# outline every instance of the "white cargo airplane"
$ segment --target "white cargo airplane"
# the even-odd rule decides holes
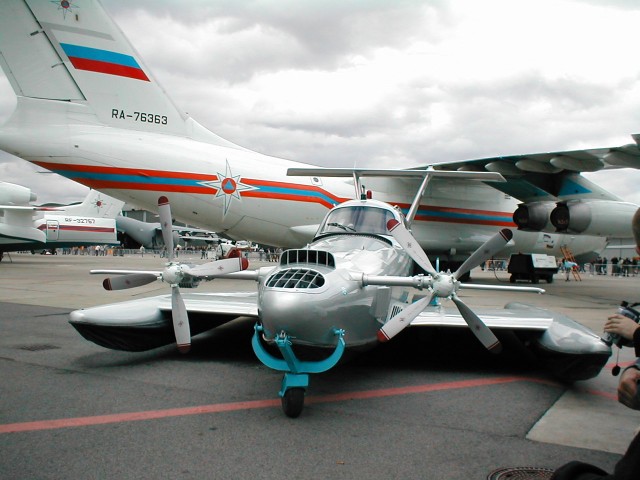
[[[439,258],[441,267],[453,269],[501,228],[521,226],[500,256],[514,251],[560,255],[560,246],[568,247],[576,256],[602,250],[608,236],[630,237],[630,218],[637,207],[607,192],[578,173],[614,166],[640,166],[640,152],[635,144],[612,148],[481,159],[431,167],[437,170],[470,170],[501,173],[508,181],[498,184],[438,177],[423,183],[424,172],[389,170],[348,170],[330,169],[298,170],[295,179],[286,174],[307,165],[254,152],[218,137],[175,106],[126,38],[97,1],[87,0],[79,4],[41,0],[4,0],[0,20],[0,63],[17,96],[17,108],[0,132],[0,149],[124,201],[155,211],[159,195],[167,195],[177,220],[241,239],[277,246],[298,246],[310,241],[329,208],[353,197],[353,184],[334,175],[367,177],[366,186],[377,199],[397,206],[412,217],[414,235],[428,254]],[[415,191],[421,191],[421,200],[416,210],[408,213]]]
[[[52,250],[65,247],[102,245],[118,245],[115,217],[120,214],[124,202],[114,199],[94,190],[90,191],[82,203],[63,206],[37,206],[29,204],[38,198],[29,188],[5,182],[0,182],[0,261],[5,252],[43,249]]]

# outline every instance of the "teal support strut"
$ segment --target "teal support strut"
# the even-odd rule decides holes
[[[262,326],[255,324],[252,341],[252,346],[255,354],[263,364],[272,369],[284,372],[281,389],[279,394],[282,398],[290,388],[307,388],[309,383],[309,374],[316,373],[321,373],[330,369],[336,365],[344,353],[346,346],[344,339],[344,329],[333,329],[334,335],[338,336],[338,341],[335,349],[331,355],[322,361],[302,361],[297,358],[292,348],[292,343],[289,336],[283,332],[276,336],[274,340],[282,355],[282,359],[275,357],[267,352],[260,340],[260,335],[263,330]]]

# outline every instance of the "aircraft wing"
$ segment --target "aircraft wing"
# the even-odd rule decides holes
[[[253,317],[258,318],[257,297],[257,293],[227,293],[185,294],[182,295],[188,314],[202,313],[211,314],[217,316],[230,316],[229,320],[241,316]],[[171,312],[171,295],[158,297],[158,308],[162,311]]]
[[[194,236],[198,234],[207,235],[212,235],[216,233],[210,230],[188,227],[184,227],[173,225],[172,227],[172,231],[175,231],[181,234],[190,234]]]
[[[616,147],[503,156],[443,163],[432,166],[437,170],[451,171],[455,170],[462,171],[497,172],[503,175],[507,181],[503,183],[490,183],[491,186],[525,203],[544,201],[562,201],[577,199],[621,200],[620,198],[596,185],[579,174],[583,172],[592,172],[604,169],[627,168],[640,169],[640,150],[636,143]],[[640,136],[635,135],[633,140],[640,140]]]
[[[496,329],[523,330],[534,330],[543,331],[549,329],[554,320],[554,315],[544,310],[531,307],[527,308],[508,308],[491,310],[473,309],[474,311],[489,328]],[[419,314],[417,318],[411,323],[411,327],[456,327],[469,328],[467,324],[456,308],[446,308],[442,306],[429,307]]]
[[[60,209],[55,207],[26,206],[6,205],[0,205],[0,211],[26,212],[48,212],[52,211],[53,212],[60,211]]]

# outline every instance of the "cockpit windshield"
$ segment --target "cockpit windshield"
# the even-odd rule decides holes
[[[393,212],[387,209],[372,206],[350,205],[352,206],[338,207],[333,210],[328,214],[316,235],[323,235],[333,233],[359,233],[383,235],[388,235],[387,226],[387,222],[395,217]]]

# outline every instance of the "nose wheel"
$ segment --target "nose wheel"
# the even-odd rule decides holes
[[[328,370],[337,364],[345,350],[346,346],[344,339],[344,330],[334,329],[332,333],[338,337],[336,348],[330,356],[324,360],[311,362],[298,360],[291,347],[292,343],[289,337],[284,331],[275,336],[274,340],[282,355],[282,359],[276,358],[266,351],[260,340],[260,335],[263,331],[263,326],[256,324],[252,344],[254,352],[260,361],[268,367],[280,371],[284,372],[280,393],[283,412],[290,418],[297,418],[301,413],[304,407],[304,398],[309,382],[309,373],[320,373]]]
[[[301,414],[304,407],[304,403],[305,389],[297,387],[288,389],[281,398],[281,402],[283,411],[289,418],[297,418]]]

